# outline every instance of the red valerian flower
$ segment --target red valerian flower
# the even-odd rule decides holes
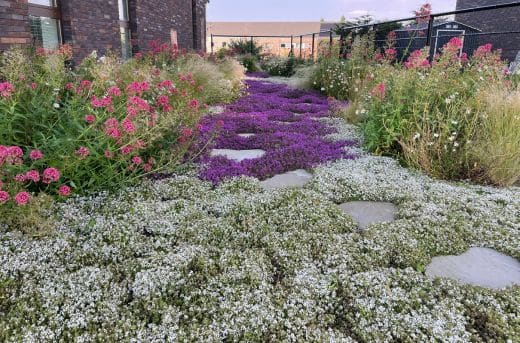
[[[57,182],[60,178],[61,175],[58,169],[50,167],[50,168],[45,169],[43,173],[43,183],[48,184],[52,183],[53,182]]]
[[[116,86],[112,86],[114,87],[110,87],[107,92],[108,96],[114,96],[118,97],[122,95],[122,93],[120,89]]]
[[[58,194],[63,197],[68,197],[71,193],[71,189],[70,187],[66,185],[61,185],[58,191]]]
[[[379,98],[380,100],[384,99],[386,92],[386,87],[384,83],[379,83],[372,89],[371,94],[375,97]]]
[[[199,108],[199,101],[197,99],[193,99],[189,101],[188,106],[193,109],[196,110],[200,109]]]
[[[130,119],[126,118],[121,123],[121,125],[123,129],[126,133],[132,134],[135,133],[136,129],[134,124]]]
[[[141,165],[143,162],[141,157],[139,156],[135,156],[133,157],[132,158],[132,163],[134,163],[136,165]]]
[[[0,85],[0,96],[4,97],[5,98],[10,97],[14,91],[14,87],[11,83],[7,82],[1,82]]]
[[[31,170],[27,172],[26,171],[25,178],[28,180],[30,180],[36,183],[40,181],[40,175],[38,171],[36,170]]]
[[[30,200],[31,198],[29,193],[27,192],[19,192],[15,197],[15,201],[19,206],[23,206],[27,204]]]
[[[93,124],[95,122],[96,118],[94,115],[86,115],[84,118],[87,123],[89,124]]]
[[[82,146],[78,148],[75,153],[80,159],[84,159],[90,155],[90,153],[89,149],[83,146]]]
[[[0,191],[0,204],[2,204],[6,203],[9,199],[10,197],[8,192],[4,191]]]

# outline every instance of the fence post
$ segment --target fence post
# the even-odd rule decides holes
[[[302,49],[303,39],[303,35],[300,35],[299,46],[299,57],[301,61],[302,58]]]
[[[211,40],[210,44],[211,48],[211,54],[215,53],[214,52],[214,36],[215,35],[211,34]]]
[[[429,49],[429,57],[430,61],[433,60],[433,56],[435,55],[435,51],[432,52],[431,47],[431,42],[433,30],[434,20],[434,16],[432,15],[430,15],[427,31],[426,38],[426,45]]]
[[[332,56],[332,52],[333,36],[333,32],[332,29],[329,33],[329,55]]]
[[[293,39],[293,37],[291,34],[291,43],[290,54],[293,55],[294,55]]]
[[[314,62],[315,58],[315,33],[313,33],[312,38],[312,50],[311,48],[312,59]]]

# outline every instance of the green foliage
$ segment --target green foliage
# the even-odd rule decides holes
[[[260,64],[257,56],[249,54],[245,55],[241,56],[240,55],[239,60],[248,72],[256,72],[261,70]]]
[[[250,54],[254,56],[256,56],[260,55],[262,51],[262,47],[254,40],[251,40],[241,39],[239,40],[232,40],[229,44],[229,49],[235,53],[235,54],[242,55]]]
[[[302,65],[306,62],[295,57],[294,54],[291,54],[287,57],[266,56],[262,60],[261,65],[263,70],[269,73],[270,75],[275,76],[291,77],[296,73],[297,67]]]
[[[2,77],[6,81],[0,84],[0,207],[0,215],[12,213],[13,220],[7,221],[12,229],[21,226],[16,224],[16,214],[30,221],[39,214],[36,194],[46,194],[57,197],[66,197],[71,193],[80,193],[116,189],[135,182],[143,176],[166,169],[172,169],[184,162],[185,153],[198,133],[195,127],[201,117],[205,103],[225,103],[234,99],[241,93],[243,69],[237,62],[228,58],[211,60],[192,54],[182,54],[166,45],[156,45],[150,53],[124,62],[113,56],[106,56],[100,59],[94,54],[87,57],[75,71],[65,69],[65,61],[71,57],[66,47],[54,52],[25,53],[19,50],[7,52],[0,61]],[[29,154],[35,149],[42,155],[35,159]],[[44,177],[45,170],[54,175],[52,180]]]

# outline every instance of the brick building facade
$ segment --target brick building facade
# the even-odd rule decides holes
[[[120,52],[125,57],[129,57],[131,53],[145,49],[151,40],[178,44],[180,48],[199,50],[205,50],[206,14],[206,0],[38,0],[0,0],[0,52],[14,45],[28,46],[33,45],[53,49],[60,43],[72,44],[75,60],[80,60],[94,50],[103,55],[108,51]]]
[[[494,48],[503,49],[503,57],[509,60],[513,60],[520,49],[520,33],[506,33],[513,31],[520,32],[520,6],[508,8],[489,10],[479,12],[460,14],[456,15],[456,20],[481,30],[484,34],[478,37],[480,45],[488,43],[492,43]],[[479,7],[513,2],[509,0],[457,0],[457,9],[463,9]],[[485,34],[487,33],[496,33],[494,34]],[[498,33],[503,32],[503,34]]]

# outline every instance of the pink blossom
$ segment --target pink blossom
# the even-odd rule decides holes
[[[35,150],[37,149],[33,150],[32,150],[29,155],[30,159],[34,161],[39,160],[42,158],[43,158],[43,153],[39,150]]]
[[[36,183],[40,181],[40,175],[38,171],[36,170],[31,170],[27,172],[26,171],[25,178],[28,180],[30,180]]]
[[[449,45],[459,50],[462,48],[463,44],[463,42],[461,38],[457,37],[452,37],[448,43],[448,45]]]
[[[192,136],[193,134],[193,130],[190,128],[184,128],[183,130],[182,128],[181,134],[183,137],[188,138]]]
[[[87,123],[89,124],[93,124],[95,122],[96,118],[94,115],[86,115],[84,118]]]
[[[8,152],[9,156],[13,157],[17,157],[21,158],[23,155],[23,151],[20,147],[16,146],[10,146],[12,147],[8,147]]]
[[[146,172],[150,172],[152,170],[152,166],[150,164],[146,164],[143,166],[143,170]]]
[[[23,206],[27,204],[30,200],[31,198],[29,193],[27,192],[20,192],[15,196],[15,200],[16,202],[19,206]]]
[[[70,195],[71,193],[71,189],[70,187],[66,185],[61,185],[58,191],[58,194],[63,197],[66,197]]]
[[[120,89],[116,86],[113,86],[108,89],[107,94],[110,96],[114,96],[118,97],[122,94]]]
[[[131,134],[135,133],[136,129],[134,123],[129,119],[127,118],[123,120],[121,124],[122,127],[125,132]]]
[[[397,54],[397,50],[393,48],[389,48],[385,50],[385,55],[388,60],[392,60],[396,58]]]
[[[57,182],[60,178],[61,175],[59,171],[55,168],[50,167],[50,168],[45,169],[43,173],[43,183],[48,184],[52,183],[53,182]]]
[[[132,163],[134,163],[136,165],[141,165],[142,163],[143,162],[141,157],[139,156],[136,156],[132,157]]]
[[[113,127],[109,127],[105,129],[105,131],[106,135],[111,137],[115,139],[119,139],[121,137],[121,133],[117,128]]]
[[[112,104],[112,98],[107,96],[108,97],[98,98],[95,95],[92,97],[91,104],[94,108],[110,108]]]
[[[90,153],[89,149],[83,146],[81,146],[76,150],[75,154],[81,158],[79,159],[84,159],[90,155]]]
[[[1,82],[0,85],[0,96],[4,97],[6,98],[11,96],[14,91],[14,87],[11,83],[7,82]]]
[[[104,124],[106,128],[113,127],[117,127],[119,124],[118,120],[115,118],[110,118],[106,120]]]
[[[35,90],[37,88],[37,84],[33,82],[33,83],[30,84],[31,89]]]
[[[23,182],[27,181],[27,179],[25,175],[23,174],[19,174],[14,177],[15,182],[16,181],[19,182]]]
[[[128,85],[126,89],[127,93],[131,94],[135,94],[142,95],[142,94],[150,89],[150,86],[148,82],[133,82],[129,85]]]
[[[488,43],[484,45],[478,47],[473,56],[476,57],[482,57],[488,54],[492,51],[492,47],[493,47],[491,43]]]
[[[111,158],[113,157],[113,153],[111,151],[107,150],[105,150],[104,155],[106,158]]]
[[[374,87],[371,93],[374,96],[380,99],[380,100],[384,99],[386,92],[386,87],[384,83],[380,83]]]
[[[127,155],[131,153],[134,149],[132,145],[128,145],[121,147],[120,150],[123,155]]]
[[[198,110],[199,108],[199,103],[197,99],[193,99],[189,101],[188,106],[195,110]]]
[[[9,193],[5,191],[0,191],[0,204],[2,204],[6,203],[9,199]]]

